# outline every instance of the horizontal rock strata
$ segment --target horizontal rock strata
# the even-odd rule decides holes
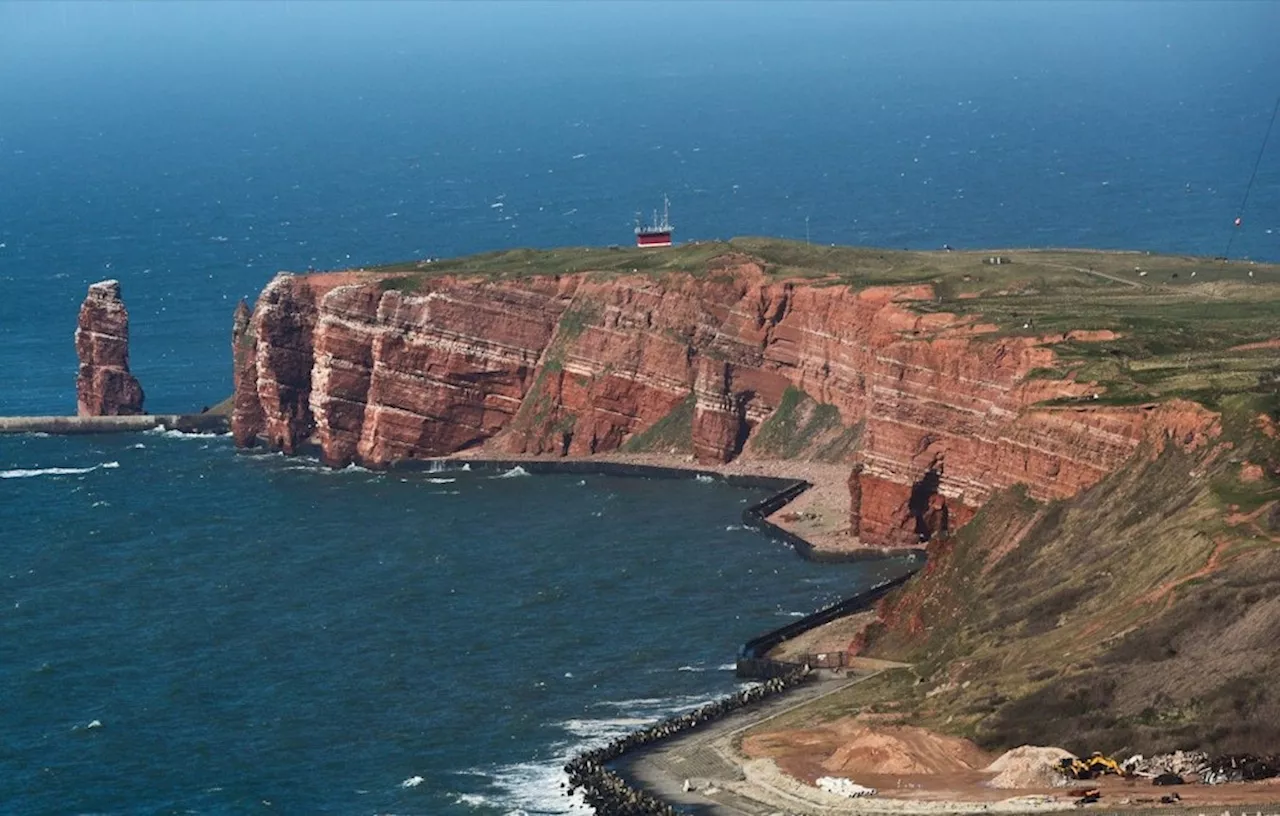
[[[129,368],[129,316],[121,297],[121,289],[118,280],[106,280],[91,285],[79,313],[75,342],[79,362],[77,380],[77,414],[82,417],[139,415],[143,413],[144,392]]]
[[[265,289],[252,313],[236,317],[235,439],[290,451],[313,441],[327,463],[383,466],[401,460],[442,455],[479,446],[501,453],[584,455],[614,451],[652,431],[702,462],[722,462],[743,454],[745,444],[795,387],[838,412],[844,426],[863,425],[858,448],[849,452],[852,533],[873,546],[906,546],[965,522],[996,490],[1021,483],[1039,500],[1070,496],[1116,468],[1151,434],[1203,434],[1211,417],[1197,406],[1111,407],[1084,402],[1049,408],[1045,400],[1089,395],[1087,383],[1027,377],[1033,369],[1050,370],[1055,362],[1052,338],[1002,337],[971,318],[917,311],[912,305],[935,298],[930,286],[852,288],[771,280],[749,256],[728,256],[708,276],[541,276],[501,281],[453,276],[422,277],[409,292],[371,274],[281,275]]]

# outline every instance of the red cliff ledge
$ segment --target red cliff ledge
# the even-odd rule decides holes
[[[79,313],[75,341],[79,362],[77,381],[77,414],[81,417],[143,415],[144,394],[139,382],[129,371],[129,316],[120,295],[120,283],[114,279],[91,284]]]
[[[281,274],[266,287],[253,310],[238,310],[234,334],[236,395],[233,428],[237,441],[292,452],[311,442],[332,466],[354,462],[370,467],[480,448],[495,454],[590,455],[616,451],[661,421],[702,464],[752,456],[752,437],[793,387],[836,410],[844,426],[862,425],[860,443],[841,456],[849,466],[850,532],[871,547],[915,546],[942,527],[963,525],[995,490],[1022,483],[1036,499],[1068,498],[1129,459],[1144,438],[1174,437],[1187,444],[1210,430],[1215,415],[1189,402],[1152,406],[1040,406],[1045,400],[1089,394],[1089,384],[1027,376],[1053,368],[1055,356],[1050,339],[999,336],[970,317],[915,311],[912,304],[935,299],[930,285],[855,288],[773,279],[748,255],[717,258],[713,274],[618,275],[564,274],[504,280],[445,275],[416,278],[409,293],[377,273]]]

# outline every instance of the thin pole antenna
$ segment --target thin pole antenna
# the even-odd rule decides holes
[[[1277,117],[1277,113],[1280,113],[1280,98],[1278,96],[1266,131],[1241,203],[1228,241],[1226,250],[1223,258],[1229,258],[1234,240],[1242,224],[1246,206],[1264,154],[1272,130]]]

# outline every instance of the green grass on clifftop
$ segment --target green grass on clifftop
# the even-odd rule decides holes
[[[1097,383],[1097,401],[1129,405],[1183,396],[1214,408],[1230,395],[1256,392],[1258,383],[1280,369],[1280,348],[1237,348],[1280,338],[1280,266],[1131,252],[1064,250],[907,251],[823,245],[778,239],[748,237],[686,244],[666,249],[640,249],[629,246],[507,250],[451,259],[394,263],[363,271],[384,290],[419,291],[435,275],[472,276],[496,281],[580,273],[604,280],[622,274],[717,276],[735,261],[754,260],[774,279],[805,281],[817,286],[930,285],[935,298],[905,304],[918,311],[954,313],[991,327],[993,336],[1063,337],[1073,330],[1111,330],[1119,336],[1105,341],[1068,341],[1054,344],[1060,363],[1036,375]],[[576,312],[571,311],[564,329],[572,334]]]

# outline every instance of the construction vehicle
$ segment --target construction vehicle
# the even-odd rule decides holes
[[[1059,770],[1066,777],[1077,780],[1089,780],[1109,774],[1124,776],[1124,771],[1116,761],[1104,755],[1100,752],[1095,752],[1087,758],[1065,758],[1060,761]]]

